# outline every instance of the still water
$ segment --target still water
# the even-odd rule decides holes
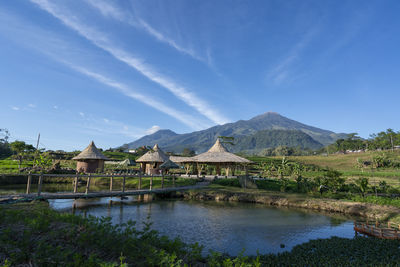
[[[136,221],[138,228],[143,227],[143,222],[152,222],[152,228],[171,238],[179,237],[186,243],[198,243],[204,246],[204,252],[207,253],[210,249],[232,255],[237,255],[244,250],[244,255],[256,255],[257,251],[261,253],[275,253],[290,250],[295,246],[313,239],[335,236],[350,238],[354,237],[353,218],[328,215],[301,210],[269,207],[268,206],[249,203],[236,203],[205,201],[159,200],[147,202],[139,202],[132,198],[122,201],[117,198],[113,198],[110,204],[110,197],[92,200],[53,200],[49,203],[54,209],[71,212],[85,216],[91,215],[99,217],[104,216],[111,217],[114,224],[124,223],[130,220]]]

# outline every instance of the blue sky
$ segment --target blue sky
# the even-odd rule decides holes
[[[389,128],[399,130],[400,68],[400,1],[210,1],[151,0],[135,1],[84,0],[80,1],[13,0],[0,2],[0,128],[8,128],[11,138],[33,143],[40,131],[42,148],[71,150],[82,149],[92,140],[100,147],[105,148],[118,146],[160,129],[170,129],[178,133],[204,129],[214,125],[250,118],[268,111],[273,111],[303,123],[337,132],[358,132],[362,137]]]

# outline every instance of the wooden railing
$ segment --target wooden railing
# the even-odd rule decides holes
[[[400,225],[398,224],[387,222],[388,223],[372,222],[365,221],[367,222],[354,222],[354,230],[360,233],[380,238],[387,239],[400,239]]]
[[[35,174],[29,173],[27,176],[27,181],[26,194],[30,194],[32,181],[33,176],[39,176],[38,185],[37,196],[41,196],[43,180],[45,177],[64,178],[73,178],[73,193],[78,193],[78,184],[80,179],[86,179],[86,183],[85,194],[89,194],[92,179],[99,178],[110,178],[110,185],[109,189],[111,193],[113,190],[113,186],[114,178],[122,178],[122,187],[121,192],[125,193],[126,185],[126,178],[139,178],[137,190],[142,190],[142,178],[150,178],[149,190],[152,190],[153,186],[153,181],[154,175],[143,175],[142,173],[136,174],[45,174],[41,173],[39,174]],[[161,188],[164,188],[164,182],[165,178],[163,174],[161,177]],[[175,187],[175,175],[172,176],[173,187]]]

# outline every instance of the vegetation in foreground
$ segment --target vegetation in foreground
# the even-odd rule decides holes
[[[136,230],[134,221],[120,225],[112,225],[110,219],[90,217],[86,219],[75,215],[59,213],[48,208],[46,203],[29,203],[0,206],[0,265],[11,266],[22,264],[37,266],[185,266],[262,266],[343,266],[347,265],[358,266],[395,266],[400,262],[399,241],[360,237],[352,239],[336,238],[313,240],[304,244],[297,246],[291,251],[278,254],[257,255],[252,257],[231,257],[215,252],[210,252],[208,257],[202,257],[202,249],[198,244],[189,245],[182,242],[178,239],[172,240],[159,235],[156,231],[150,230],[152,224],[148,223],[143,231]]]

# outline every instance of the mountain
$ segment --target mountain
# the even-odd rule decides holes
[[[274,148],[280,146],[294,147],[298,147],[302,149],[309,149],[316,150],[324,146],[307,134],[299,130],[260,130],[254,134],[247,136],[243,136],[236,138],[235,143],[231,150],[239,152],[240,151],[253,151],[268,148]]]
[[[164,150],[178,153],[182,152],[184,148],[189,148],[199,153],[203,152],[212,146],[218,136],[234,136],[236,145],[232,147],[233,152],[239,151],[238,149],[247,150],[245,143],[250,144],[256,142],[255,150],[266,148],[272,144],[277,145],[285,145],[288,141],[285,139],[291,138],[290,144],[297,147],[307,144],[304,148],[309,148],[313,149],[330,144],[340,138],[345,138],[347,134],[340,134],[310,126],[301,123],[287,118],[275,112],[268,112],[248,120],[240,120],[236,122],[219,125],[204,130],[183,134],[177,134],[170,130],[160,130],[153,134],[145,136],[133,142],[124,145],[124,147],[135,148],[145,145],[153,146],[157,142]],[[300,137],[296,142],[294,136]],[[299,131],[305,134],[300,136]],[[255,140],[250,143],[249,139]],[[310,138],[316,142],[311,141]]]

